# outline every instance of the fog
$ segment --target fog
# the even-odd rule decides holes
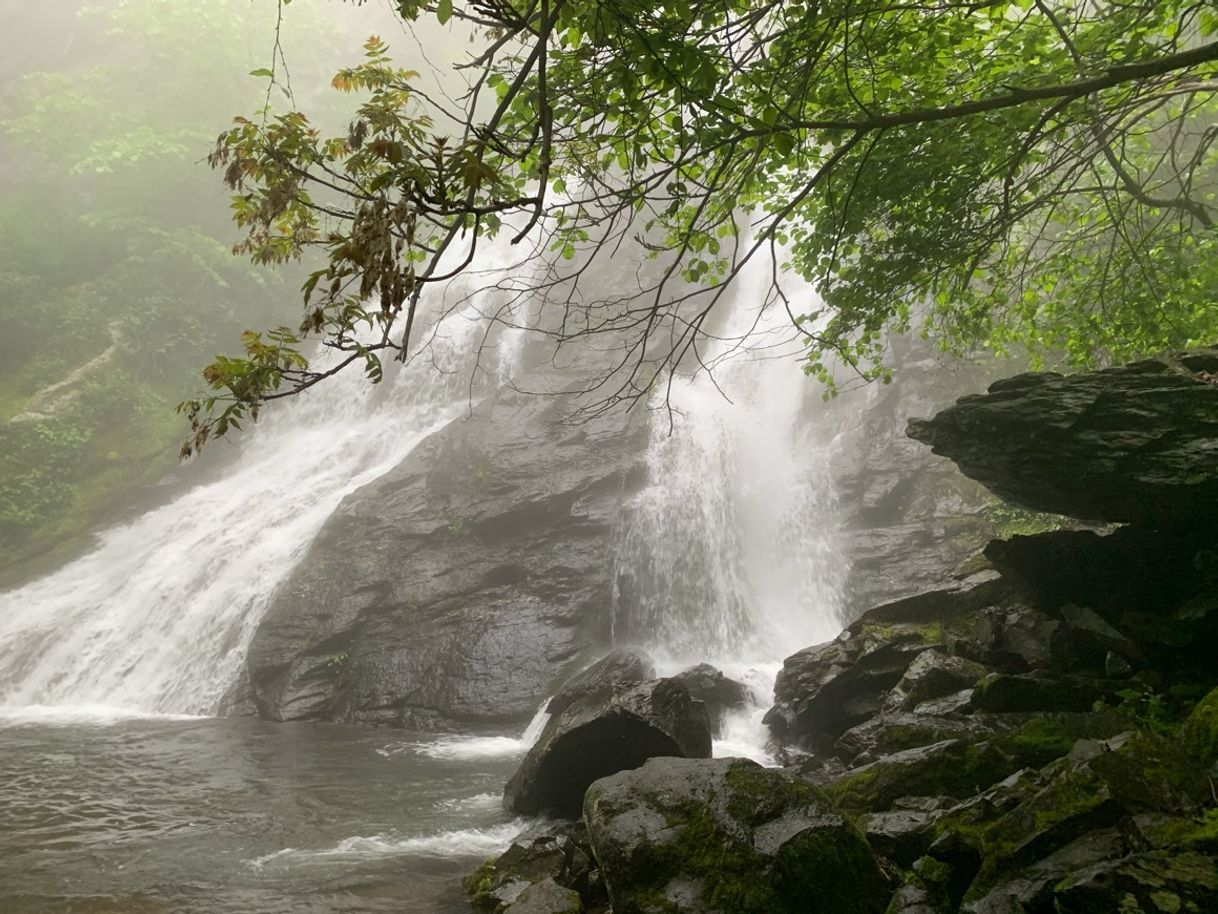
[[[367,36],[378,33],[432,92],[466,43],[455,31],[432,25],[411,36],[386,1],[363,4],[299,0],[281,9],[275,0],[64,0],[40,4],[3,0],[0,9],[7,39],[0,71],[0,576],[17,563],[38,555],[53,563],[56,549],[139,505],[139,493],[175,468],[177,445],[187,430],[173,406],[202,389],[200,369],[218,353],[232,351],[242,330],[298,322],[301,268],[261,269],[230,253],[240,234],[230,221],[228,192],[204,159],[216,137],[237,114],[255,117],[265,103],[277,112],[299,108],[325,128],[341,128],[353,101],[328,88],[334,70],[358,62]],[[274,85],[250,71],[274,69]]]

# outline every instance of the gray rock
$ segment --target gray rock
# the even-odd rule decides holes
[[[927,811],[903,809],[895,809],[890,811],[867,814],[861,818],[860,824],[869,845],[876,853],[903,867],[911,867],[914,861],[925,853],[933,838],[933,825],[939,815],[939,811]]]
[[[655,665],[648,655],[635,649],[616,649],[567,681],[551,699],[546,708],[551,716],[559,714],[574,702],[588,696],[611,694],[616,685],[637,683],[655,678]]]
[[[885,914],[939,914],[931,899],[930,893],[922,887],[911,885],[906,885],[899,888],[893,897]]]
[[[1002,672],[1021,673],[1037,670],[1058,669],[1071,665],[1073,642],[1062,621],[1036,609],[1018,604],[986,607],[975,615],[967,635],[956,639],[952,648],[958,653]]]
[[[690,914],[796,914],[880,914],[892,895],[863,837],[817,788],[783,772],[740,759],[699,760],[653,759],[638,769],[599,780],[588,789],[584,810],[590,841],[603,873],[615,914],[642,914],[659,910],[677,910]]]
[[[612,593],[612,540],[622,503],[642,483],[646,427],[641,411],[619,411],[578,427],[563,424],[565,400],[503,389],[426,439],[394,470],[349,496],[329,519],[295,571],[281,587],[254,636],[247,659],[254,696],[262,715],[275,720],[324,719],[435,728],[526,719],[564,676],[588,661],[588,650],[608,642]],[[532,375],[521,384],[534,389],[571,380],[556,373]]]
[[[578,817],[586,788],[595,780],[617,772],[637,767],[655,756],[706,758],[711,754],[710,724],[703,704],[693,701],[682,684],[663,679],[624,688],[608,695],[594,693],[577,700],[549,720],[542,733],[504,789],[505,806],[519,813],[531,815],[547,812],[569,818]]]
[[[1054,373],[1027,373],[991,385],[987,394],[963,398],[930,420],[910,420],[908,434],[955,461],[963,473],[1010,501],[1037,509],[1090,520],[1157,525],[1193,521],[1212,527],[1212,506],[1218,502],[1218,386],[1211,380],[1218,367],[1218,349],[1202,348],[1109,369],[1065,376]]]
[[[506,910],[505,914],[580,914],[584,908],[579,894],[573,890],[560,886],[551,878],[547,877],[527,888]]]
[[[979,664],[960,657],[949,655],[944,649],[932,649],[918,655],[889,694],[885,702],[886,709],[911,710],[927,701],[938,699],[972,687],[989,671]]]
[[[703,703],[706,707],[711,723],[712,735],[718,737],[725,716],[732,710],[743,706],[748,703],[749,695],[748,689],[740,682],[730,679],[711,664],[703,663],[677,673],[671,678],[685,686],[692,698]]]
[[[842,456],[834,473],[844,552],[848,560],[847,605],[861,610],[940,587],[950,571],[997,534],[982,511],[994,499],[982,486],[961,475],[947,459],[934,455],[904,434],[908,417],[930,414],[951,404],[959,395],[981,389],[1011,364],[993,363],[981,366],[944,358],[931,344],[911,334],[889,340],[889,363],[894,369],[893,384],[872,384],[843,394],[829,404],[827,416],[817,415],[815,422],[836,421],[842,429],[836,446]]]

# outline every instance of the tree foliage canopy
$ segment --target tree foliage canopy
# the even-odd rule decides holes
[[[883,377],[886,335],[918,326],[949,350],[992,349],[1061,354],[1077,363],[1102,362],[1213,337],[1218,329],[1214,216],[1218,9],[1208,0],[443,0],[396,2],[401,19],[417,28],[428,17],[470,31],[473,42],[455,101],[419,88],[418,74],[397,66],[385,41],[370,39],[363,62],[335,75],[333,87],[358,96],[347,131],[327,136],[301,112],[239,120],[220,137],[211,160],[233,190],[236,221],[247,233],[238,248],[260,262],[287,262],[311,246],[325,250],[326,266],[308,277],[302,327],[246,336],[245,357],[220,360],[206,371],[216,395],[184,405],[196,429],[188,451],[271,399],[300,391],[353,362],[379,378],[383,356],[409,356],[425,290],[476,264],[491,238],[501,234],[546,264],[529,291],[545,298],[555,318],[540,327],[560,342],[600,333],[615,340],[616,365],[596,386],[602,406],[642,396],[675,365],[702,357],[714,305],[749,260],[763,259],[773,271],[769,305],[785,309],[805,345],[807,370],[831,385],[840,365],[867,378]],[[580,286],[580,273],[633,238],[658,263],[634,295],[623,297]],[[345,353],[336,368],[315,372],[297,349],[310,335]],[[788,300],[778,279],[789,270],[820,290],[817,300]]]

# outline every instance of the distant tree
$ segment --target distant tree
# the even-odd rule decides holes
[[[763,257],[773,271],[770,305],[786,309],[807,350],[806,370],[832,386],[835,366],[866,378],[885,378],[884,340],[917,325],[947,350],[1062,352],[1074,363],[1102,362],[1213,337],[1218,330],[1214,160],[1218,9],[1203,0],[587,0],[400,0],[399,16],[417,29],[427,16],[468,29],[475,43],[459,72],[466,88],[454,105],[418,88],[418,75],[395,64],[385,41],[372,39],[363,62],[336,75],[334,88],[361,96],[346,131],[326,136],[302,112],[240,120],[220,137],[211,160],[234,192],[235,221],[247,232],[239,248],[260,263],[285,262],[316,246],[327,262],[306,281],[302,326],[246,336],[244,356],[219,360],[206,371],[215,395],[183,405],[195,428],[188,452],[274,398],[294,395],[353,363],[378,379],[383,357],[406,359],[414,349],[424,291],[480,263],[486,240],[503,233],[547,265],[529,291],[545,298],[555,316],[544,328],[559,342],[602,333],[615,340],[616,366],[594,386],[599,408],[642,396],[677,364],[705,353],[711,309],[749,260]],[[629,297],[581,287],[582,272],[634,235],[658,266]],[[344,354],[337,367],[315,371],[299,349],[312,336]],[[776,279],[786,270],[817,286],[820,300],[788,301]]]
[[[219,123],[235,106],[266,103],[266,81],[249,77],[251,66],[271,63],[277,7],[272,1],[254,9],[247,0],[217,0],[188,4],[172,0],[126,0],[98,6],[66,3],[27,12],[21,35],[38,42],[36,51],[10,42],[0,89],[0,282],[0,565],[96,522],[99,511],[125,491],[150,482],[170,467],[182,427],[171,407],[198,387],[197,367],[250,321],[273,322],[293,294],[276,272],[232,258],[230,212],[204,162]],[[316,28],[305,50],[320,50],[329,39]]]

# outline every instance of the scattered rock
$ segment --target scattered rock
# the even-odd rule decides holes
[[[764,720],[777,737],[810,748],[829,744],[846,730],[876,715],[893,687],[898,684],[920,653],[947,644],[971,611],[1007,592],[997,576],[991,573],[972,578],[956,587],[919,595],[871,610],[850,626],[836,640],[798,652],[785,660],[775,684],[775,704]]]
[[[1063,914],[1086,914],[1102,911],[1124,912],[1129,911],[1162,912],[1166,914],[1200,913],[1218,910],[1218,867],[1213,856],[1173,850],[1144,853],[1121,859],[1106,859],[1069,874],[1053,889],[1054,910]]]
[[[692,700],[684,686],[672,680],[662,679],[618,690],[608,695],[593,693],[576,700],[551,719],[505,788],[505,806],[521,814],[534,815],[546,812],[571,819],[579,815],[585,790],[593,781],[616,772],[636,768],[649,758],[660,756],[707,758],[711,755],[710,723],[704,705]]]
[[[987,674],[985,667],[961,657],[951,655],[941,649],[931,649],[918,655],[889,694],[885,702],[885,708],[910,710],[927,701],[944,697],[972,687]]]
[[[1142,811],[1176,815],[1196,812],[1210,798],[1208,782],[1175,745],[1143,731],[1125,733],[1106,741],[1080,740],[1068,756],[1046,767],[1044,774],[1046,784],[980,834],[985,861],[970,894],[975,899],[1010,878],[1025,879],[1021,871],[1092,832],[1107,829]]]

